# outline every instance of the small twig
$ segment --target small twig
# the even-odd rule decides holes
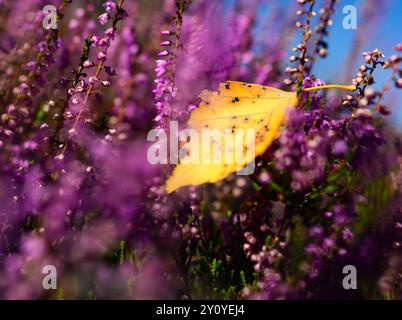
[[[327,46],[327,44],[323,42],[324,37],[328,35],[327,29],[330,24],[331,19],[331,15],[333,15],[335,7],[337,0],[329,0],[330,2],[327,8],[322,9],[326,11],[322,14],[320,18],[322,26],[322,29],[317,31],[319,35],[317,40],[316,40],[312,55],[311,55],[310,59],[309,64],[306,69],[306,70],[308,74],[310,73],[315,61],[317,54],[321,54],[320,50],[320,46],[325,45],[325,50]],[[326,54],[326,49],[325,51],[325,56]]]
[[[71,132],[74,132],[76,129],[85,107],[88,99],[92,92],[95,86],[95,83],[91,83],[86,93],[83,103],[81,104],[79,112],[75,120],[71,129]],[[122,7],[124,0],[119,0],[118,7],[117,5],[115,16],[114,14],[113,19],[112,26],[114,31],[116,31],[117,25],[117,23],[120,19],[120,15]],[[97,67],[94,77],[97,79],[104,66],[104,61],[106,60],[101,60]],[[72,134],[69,133],[61,154],[63,156],[68,146],[69,141],[71,140]],[[108,47],[107,49],[106,47],[105,52],[106,54]]]
[[[73,83],[72,88],[76,88],[80,80],[83,75],[84,67],[84,63],[88,60],[92,43],[89,37],[85,42],[85,47],[84,45],[83,51],[80,57],[80,62],[77,70],[75,73],[75,75]],[[63,127],[63,121],[64,113],[67,108],[67,105],[69,101],[70,96],[67,91],[64,101],[62,109],[60,111],[60,115],[58,119],[57,117],[56,123],[55,130],[50,140],[51,144],[52,143],[57,139],[59,133]]]
[[[177,55],[178,51],[180,48],[180,40],[181,32],[183,21],[183,17],[182,17],[187,4],[187,0],[176,0],[176,5],[177,7],[175,20],[176,22],[175,43],[175,51],[172,55],[173,60],[171,72],[171,91],[172,95],[175,89],[175,76],[177,65]],[[171,108],[171,117],[173,117],[173,108]]]

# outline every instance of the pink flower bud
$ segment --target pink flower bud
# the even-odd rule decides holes
[[[107,54],[103,52],[99,52],[98,56],[97,54],[97,59],[100,60],[106,60],[107,55],[105,55]]]
[[[160,57],[164,57],[169,55],[169,51],[166,50],[161,52],[157,55]]]
[[[397,51],[402,52],[402,43],[399,43],[393,48]]]
[[[173,35],[176,34],[172,31],[167,30],[163,30],[162,32],[161,30],[161,35]]]
[[[95,76],[91,76],[89,79],[89,82],[90,84],[94,84],[100,80]]]
[[[86,60],[83,64],[84,67],[87,68],[93,67],[95,64],[92,62],[88,60]]]

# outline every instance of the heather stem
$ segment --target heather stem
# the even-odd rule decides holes
[[[83,103],[81,104],[79,112],[74,122],[72,127],[71,132],[74,132],[82,115],[88,99],[92,92],[95,86],[95,83],[91,83],[86,93]],[[112,26],[114,31],[116,30],[117,24],[117,23],[120,19],[120,11],[124,2],[124,0],[119,0],[119,2],[116,9],[116,13],[113,18]],[[97,78],[102,70],[103,69],[105,60],[101,60],[98,65],[94,77]],[[69,141],[71,140],[72,134],[69,133],[67,140],[65,144],[61,153],[62,156],[65,152],[68,146]],[[108,47],[107,49],[106,47],[105,52],[106,54]]]
[[[185,0],[177,0],[176,3],[177,7],[175,21],[176,20],[175,44],[175,51],[172,56],[173,60],[171,75],[171,91],[173,94],[175,87],[175,76],[177,64],[177,53],[180,47],[180,40],[181,32],[183,21],[183,14],[188,1]],[[171,109],[171,117],[173,114],[173,109]]]
[[[58,29],[51,29],[47,34],[45,38],[45,42],[48,48],[51,49],[57,48],[57,41],[59,37]],[[63,13],[68,4],[72,3],[72,0],[63,0],[57,9],[57,18],[58,20],[63,18]],[[28,74],[28,78],[31,85],[35,83],[35,81],[38,77],[38,73],[36,69]],[[45,53],[39,52],[36,57],[36,64],[37,66],[41,64],[47,58]],[[24,95],[17,96],[16,103],[17,105],[21,103],[28,96]]]
[[[318,53],[321,57],[325,57],[327,53],[326,47],[327,47],[323,40],[328,34],[327,30],[328,26],[332,24],[331,17],[334,13],[335,5],[338,0],[329,0],[329,4],[327,8],[323,8],[324,12],[320,17],[321,23],[316,28],[317,32],[319,36],[315,43],[315,47],[310,57],[309,65],[306,68],[307,74],[310,74],[311,70],[312,69]],[[323,46],[323,42],[325,46],[323,55],[321,52],[320,47]],[[319,27],[321,29],[317,29]]]
[[[80,58],[80,62],[74,78],[72,88],[75,88],[79,82],[83,74],[84,68],[84,63],[88,60],[91,48],[92,43],[89,37],[85,42],[85,46],[84,47]],[[68,93],[67,93],[62,107],[60,111],[61,116],[56,120],[55,130],[50,141],[51,143],[56,141],[57,137],[63,126],[63,115],[66,110],[68,102],[70,97]]]
[[[315,0],[309,2],[309,9],[307,15],[305,26],[305,29],[303,33],[303,41],[301,46],[302,46],[298,69],[301,76],[303,76],[305,71],[305,67],[307,54],[307,44],[311,36],[310,26],[311,22],[311,17],[313,14],[313,9],[315,4]]]

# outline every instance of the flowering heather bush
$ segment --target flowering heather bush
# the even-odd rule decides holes
[[[331,54],[330,34],[333,14],[343,9],[338,1],[296,0],[286,7],[270,1],[145,0],[141,1],[51,0],[0,0],[0,299],[402,299],[402,146],[397,129],[389,125],[391,109],[386,98],[402,86],[402,43],[395,44],[394,54],[388,57],[377,49],[357,55],[365,47],[360,38],[355,39],[352,56],[361,65],[355,72],[348,67],[343,71],[348,83],[356,86],[355,92],[307,92],[302,90],[330,82],[325,73],[314,68],[317,61]],[[247,176],[231,175],[217,183],[182,188],[171,194],[165,193],[164,184],[173,167],[169,165],[151,165],[147,158],[147,133],[153,129],[168,129],[170,120],[177,120],[183,129],[190,113],[199,103],[198,95],[205,89],[215,90],[219,84],[228,80],[237,80],[297,91],[299,95],[298,107],[290,112],[277,140],[257,159],[254,174]],[[348,265],[356,266],[358,283],[356,290],[344,290],[342,269]],[[42,269],[48,264],[57,268],[57,290],[44,290]],[[371,19],[375,1],[366,0],[363,17]],[[388,77],[385,83],[377,82],[376,77],[383,73]],[[43,11],[46,5],[53,5],[58,11]]]

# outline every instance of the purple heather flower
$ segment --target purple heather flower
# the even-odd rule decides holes
[[[302,83],[302,88],[304,89],[312,87],[321,86],[326,85],[324,84],[326,83],[319,79],[315,79],[311,77],[305,77]]]
[[[101,14],[98,18],[98,19],[100,23],[100,24],[104,25],[105,24],[109,21],[110,17],[108,13],[105,13]]]
[[[345,141],[343,140],[338,140],[334,142],[333,146],[332,151],[335,155],[340,156],[346,154],[348,150],[348,147]]]
[[[349,241],[353,239],[353,235],[352,231],[348,228],[345,228],[342,232],[342,237],[345,241]]]
[[[115,68],[114,70],[113,68],[109,66],[105,66],[104,69],[107,74],[111,76],[117,75],[116,74]]]
[[[107,1],[103,4],[102,5],[105,9],[107,13],[112,13],[116,8],[116,3],[113,1]]]

